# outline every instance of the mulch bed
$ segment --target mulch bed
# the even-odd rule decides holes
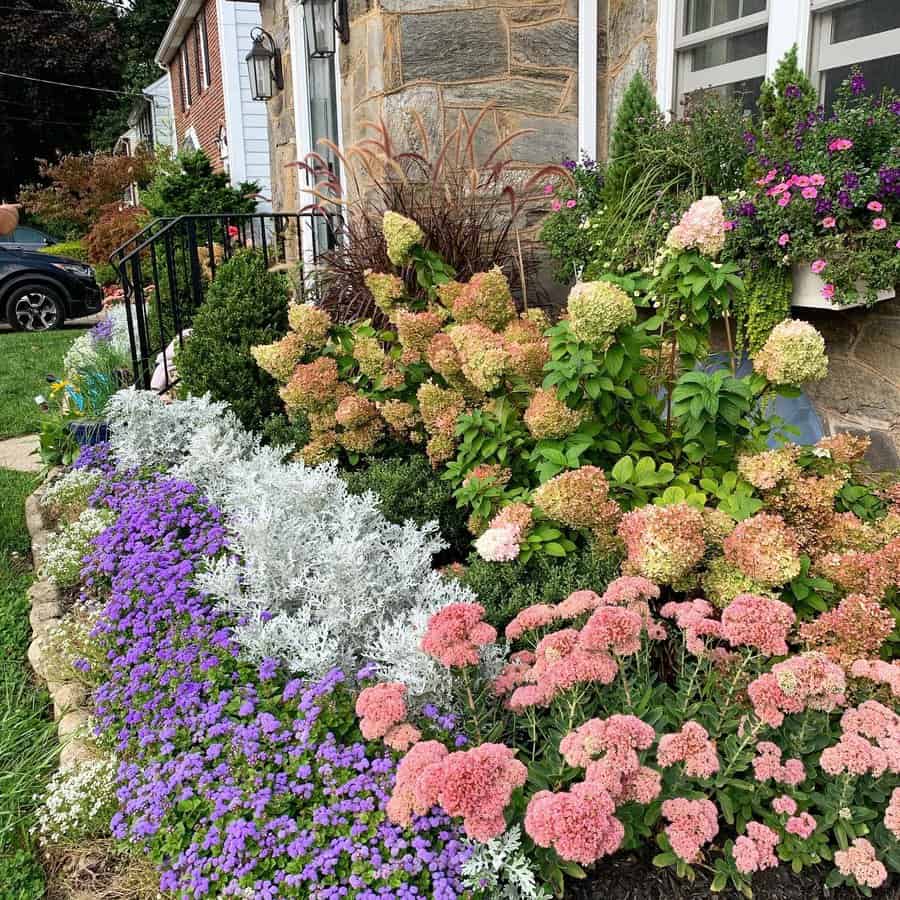
[[[647,861],[631,856],[621,856],[602,863],[585,882],[567,882],[566,900],[708,900],[713,897],[722,900],[747,900],[733,889],[711,894],[709,887],[710,879],[698,870],[696,880],[692,883],[678,878],[672,869],[659,869]],[[795,876],[788,866],[783,865],[775,869],[757,873],[753,879],[754,900],[859,900],[861,893],[846,887],[830,889],[824,886],[825,870],[819,875],[805,871]],[[878,900],[900,900],[900,879],[895,876],[885,885],[870,895]]]

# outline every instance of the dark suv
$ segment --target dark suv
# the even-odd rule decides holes
[[[98,312],[102,307],[102,292],[96,281],[93,268],[73,259],[31,251],[5,249],[0,244],[0,318],[4,317],[15,330],[44,331],[59,327],[66,319],[78,318]]]

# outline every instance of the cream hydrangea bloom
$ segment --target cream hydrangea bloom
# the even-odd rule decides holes
[[[567,315],[575,335],[582,341],[608,346],[612,340],[612,336],[618,329],[635,321],[636,317],[636,309],[632,300],[622,289],[611,283],[602,281],[580,282],[574,286],[569,294]]]
[[[811,324],[798,320],[785,320],[775,327],[754,360],[754,369],[773,384],[801,384],[820,380],[826,377],[828,370],[828,360],[823,337]]]
[[[385,211],[383,218],[383,232],[387,245],[388,256],[393,265],[404,266],[409,260],[409,252],[412,247],[423,242],[424,233],[419,225],[413,220],[393,211]]]

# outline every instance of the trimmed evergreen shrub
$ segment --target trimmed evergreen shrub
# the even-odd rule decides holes
[[[531,605],[541,603],[553,604],[562,601],[574,590],[589,589],[602,594],[609,582],[616,577],[620,559],[617,555],[599,556],[586,549],[560,559],[537,553],[525,563],[518,561],[500,564],[484,561],[474,553],[470,556],[468,567],[461,580],[477,595],[480,603],[485,607],[487,621],[501,629],[521,610]]]
[[[385,518],[398,525],[410,520],[420,526],[429,521],[438,521],[443,538],[451,545],[448,554],[454,559],[464,558],[471,545],[472,537],[467,530],[465,511],[457,508],[449,482],[440,479],[423,453],[405,458],[393,458],[375,461],[365,467],[343,474],[351,494],[361,494],[370,489],[379,497],[379,507]]]
[[[640,72],[636,72],[627,87],[617,114],[610,145],[610,161],[606,176],[606,195],[613,199],[623,195],[629,183],[639,174],[636,170],[638,161],[637,153],[651,128],[660,119],[660,111],[648,84]]]
[[[770,143],[775,142],[780,148],[790,153],[793,149],[794,127],[817,107],[818,95],[810,80],[797,63],[797,47],[795,43],[780,61],[772,77],[765,81],[761,90],[757,108],[763,129],[767,134]]]
[[[267,271],[261,254],[245,250],[219,267],[216,278],[209,286],[205,301],[193,318],[193,334],[177,356],[177,367],[184,387],[192,394],[199,395],[209,392],[214,400],[227,401],[246,429],[260,430],[267,419],[283,410],[276,382],[255,363],[250,353],[251,346],[274,342],[287,332],[288,288],[284,277]]]

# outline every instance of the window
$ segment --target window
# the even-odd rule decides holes
[[[714,89],[724,97],[741,98],[748,112],[754,109],[765,77],[768,29],[767,0],[678,0],[678,29],[676,37],[677,95],[680,102],[691,92],[703,89]]]
[[[309,57],[307,61],[310,134],[312,149],[326,161],[330,173],[340,179],[340,167],[339,162],[333,150],[320,142],[325,138],[336,146],[339,142],[337,88],[334,57]],[[316,230],[316,242],[319,249],[332,246],[333,238],[325,220],[318,220]],[[324,172],[316,175],[315,181],[324,180],[325,176]]]
[[[201,91],[206,90],[210,84],[210,69],[208,37],[206,14],[205,9],[200,12],[195,24],[195,39],[197,51],[197,66]]]
[[[897,0],[858,0],[842,3],[831,0],[820,0],[815,5],[813,66],[819,80],[820,95],[828,108],[832,104],[838,87],[850,74],[854,65],[862,69],[868,91],[876,93],[886,86],[900,88],[900,5]]]
[[[182,103],[182,109],[185,110],[189,108],[192,102],[192,98],[190,76],[187,47],[185,40],[180,49],[180,61],[179,68]]]

